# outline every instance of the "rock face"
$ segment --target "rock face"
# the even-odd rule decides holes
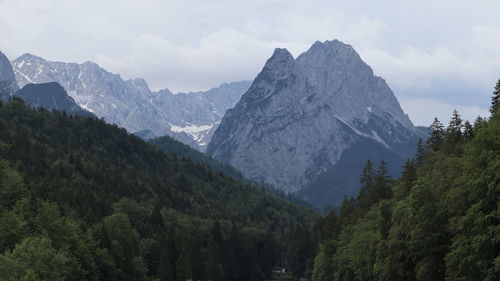
[[[57,62],[53,62],[30,54],[26,54],[13,61],[13,65],[16,77],[21,86],[31,83],[58,82],[81,107],[110,122],[125,128],[130,132],[146,138],[170,135],[199,150],[204,150],[213,132],[224,115],[225,110],[233,106],[250,85],[249,81],[224,84],[219,87],[203,92],[176,95],[165,89],[157,92],[151,91],[145,80],[138,78],[124,81],[118,74],[110,73],[93,62],[86,62],[82,64]]]
[[[399,162],[413,153],[417,137],[413,125],[384,80],[374,75],[372,69],[363,61],[352,47],[335,40],[316,43],[296,59],[285,49],[276,49],[249,89],[233,109],[228,110],[214,134],[207,149],[207,154],[224,163],[228,163],[241,170],[247,178],[269,183],[286,192],[308,191],[303,196],[316,206],[331,204],[354,192],[355,187],[342,187],[343,184],[351,184],[351,177],[334,182],[330,176],[341,174],[337,169],[362,166],[367,160],[356,152],[358,148],[368,147],[373,161],[380,158]],[[356,172],[356,183],[361,170]],[[348,164],[353,158],[355,163]],[[327,198],[326,193],[333,195]]]
[[[28,104],[33,107],[42,107],[49,110],[54,110],[54,109],[67,112],[68,114],[89,117],[95,117],[93,114],[79,107],[75,102],[57,82],[50,82],[49,83],[35,84],[27,84],[20,90],[16,92],[13,96],[21,98]]]
[[[1,52],[0,53],[0,97],[2,96],[6,96],[11,95],[19,89],[16,80],[11,64],[7,57]]]
[[[171,133],[170,135],[181,141],[193,147],[199,146],[198,150],[204,151],[215,130],[218,126],[226,111],[234,106],[251,85],[251,81],[239,81],[241,82],[226,83],[206,91],[187,93],[172,94],[168,89],[158,91],[153,103],[166,113],[170,113],[169,118],[169,122]]]

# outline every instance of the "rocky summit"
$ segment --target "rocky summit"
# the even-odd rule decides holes
[[[13,70],[12,66],[7,57],[1,52],[0,53],[0,97],[6,95],[11,95],[19,89],[16,80]]]
[[[384,79],[374,75],[373,71],[360,57],[352,47],[337,40],[314,43],[310,48],[295,59],[286,49],[276,49],[249,89],[233,109],[227,111],[207,148],[207,154],[222,162],[230,164],[239,169],[250,179],[269,183],[286,192],[298,193],[316,206],[337,203],[347,195],[354,195],[362,167],[368,159],[389,161],[396,167],[413,154],[417,137],[413,124],[401,108],[396,98]]]
[[[147,139],[160,136],[169,135],[199,150],[203,151],[227,109],[233,107],[250,85],[249,81],[236,82],[222,85],[204,92],[174,94],[167,89],[156,91],[151,90],[145,80],[140,78],[125,80],[119,75],[111,73],[91,61],[81,64],[50,61],[32,54],[24,54],[13,61],[13,66],[17,80],[21,86],[32,83],[58,82],[68,93],[80,107],[93,113],[98,117],[122,127],[133,133]]]

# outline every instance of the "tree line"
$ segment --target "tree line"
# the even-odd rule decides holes
[[[376,170],[369,160],[361,176],[361,188],[358,197],[345,200],[337,213],[333,212],[322,218],[317,225],[320,247],[310,273],[314,281],[349,280],[490,280],[500,280],[500,242],[499,238],[500,214],[500,79],[495,87],[490,110],[491,118],[478,117],[473,124],[463,120],[456,110],[446,128],[437,118],[431,125],[431,134],[427,141],[419,141],[415,157],[406,162],[401,179],[391,179],[386,176],[385,163],[381,163]]]

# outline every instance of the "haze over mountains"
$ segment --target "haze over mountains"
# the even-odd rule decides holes
[[[123,80],[120,75],[111,73],[92,62],[86,62],[82,64],[49,61],[37,56],[25,54],[11,62],[20,87],[30,83],[58,82],[80,106],[109,122],[125,128],[130,132],[135,133],[144,138],[149,138],[170,135],[196,149],[203,151],[226,110],[234,105],[250,85],[250,81],[244,81],[221,85],[208,91],[186,94],[174,94],[167,89],[152,91],[145,80],[140,78]]]
[[[267,182],[282,190],[289,192],[307,191],[304,197],[317,206],[338,203],[346,196],[355,194],[359,174],[367,159],[388,161],[396,168],[413,155],[418,137],[412,123],[403,111],[394,95],[384,80],[374,75],[372,69],[363,61],[352,47],[335,40],[316,43],[296,59],[285,49],[277,49],[234,109],[228,110],[207,149],[207,154],[224,163],[230,164],[242,171],[246,177],[258,181]]]

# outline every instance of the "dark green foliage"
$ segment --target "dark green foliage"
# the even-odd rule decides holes
[[[178,141],[169,136],[164,136],[149,140],[148,142],[165,152],[173,155],[178,158],[187,159],[193,162],[207,167],[216,172],[253,186],[258,189],[265,191],[270,194],[276,196],[285,200],[307,208],[312,207],[308,203],[293,194],[288,194],[267,184],[254,182],[246,179],[240,171],[230,165],[222,163],[194,149],[189,146]]]
[[[298,226],[309,227],[317,217],[314,213],[284,201],[187,159],[178,159],[157,149],[122,129],[98,119],[70,116],[64,113],[29,108],[21,100],[14,100],[6,104],[0,104],[0,275],[2,280],[134,280],[263,280],[271,275],[271,267],[287,259],[286,242]]]
[[[467,122],[463,123],[458,113],[454,112],[449,127],[445,130],[436,118],[433,124],[428,150],[420,141],[416,159],[406,161],[401,179],[385,182],[390,188],[391,193],[380,193],[377,189],[377,180],[370,161],[362,173],[362,187],[358,198],[345,200],[338,216],[331,214],[320,220],[321,247],[314,264],[313,281],[332,280],[395,280],[472,280],[500,280],[500,242],[499,238],[500,216],[499,212],[500,188],[500,115],[494,115],[488,120],[480,118],[472,125]],[[384,171],[382,166],[377,174],[382,184]]]
[[[490,111],[492,115],[497,115],[500,110],[500,80],[499,78],[494,88],[493,95],[491,100],[491,104]]]
[[[440,149],[439,148],[444,138],[444,127],[440,121],[439,121],[436,117],[430,127],[431,129],[431,134],[427,141],[429,148],[436,151]]]
[[[417,151],[415,157],[415,163],[417,166],[421,166],[424,160],[424,157],[427,150],[427,148],[424,144],[422,138],[419,138],[417,145]]]
[[[240,171],[229,165],[221,163],[211,158],[205,154],[193,149],[187,145],[180,142],[176,140],[169,136],[164,136],[149,140],[148,142],[165,152],[169,153],[179,158],[188,159],[196,163],[207,166],[216,172],[221,173],[239,180],[244,180],[244,178]]]

